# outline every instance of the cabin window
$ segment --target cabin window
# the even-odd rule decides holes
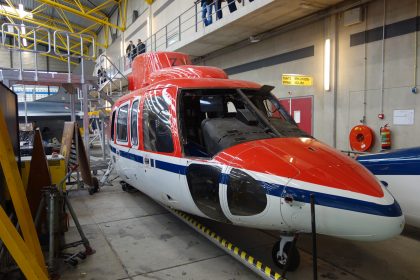
[[[120,141],[126,142],[128,139],[128,133],[127,129],[128,123],[127,125],[128,117],[128,103],[120,108],[118,112],[117,123],[117,140]]]
[[[232,169],[227,186],[227,196],[228,204],[230,211],[233,215],[240,216],[247,216],[256,215],[264,211],[267,205],[267,197],[265,191],[261,185],[254,179],[250,176],[244,172],[238,169]]]
[[[133,146],[137,146],[138,144],[138,107],[139,101],[137,100],[133,102],[132,107],[130,121],[131,119],[131,129],[130,127],[131,135],[131,142]]]
[[[114,140],[114,133],[115,133],[114,129],[116,128],[114,128],[115,122],[115,117],[116,111],[113,111],[111,122],[111,140]]]
[[[174,150],[172,135],[170,118],[169,105],[162,96],[153,96],[148,98],[144,101],[143,110],[143,134],[144,148],[145,150],[168,153],[172,153]]]
[[[207,216],[218,221],[229,222],[222,210],[219,197],[219,184],[221,173],[221,168],[214,166],[198,164],[192,164],[188,166],[186,173],[187,180],[191,195],[197,207]]]

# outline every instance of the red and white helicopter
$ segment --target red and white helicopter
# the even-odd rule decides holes
[[[230,80],[223,70],[212,67],[191,65],[188,55],[172,52],[145,53],[134,59],[128,87],[132,92],[120,98],[113,107],[111,132],[111,154],[117,172],[123,181],[165,205],[195,215],[231,224],[262,229],[277,230],[281,232],[280,240],[273,249],[273,257],[277,265],[284,267],[294,233],[311,232],[310,194],[315,194],[317,233],[348,239],[368,241],[384,240],[400,234],[404,226],[405,220],[398,203],[373,175],[357,162],[301,131],[293,120],[270,92],[273,88],[248,81]],[[299,264],[298,252],[295,248],[289,263],[289,270],[295,270]]]

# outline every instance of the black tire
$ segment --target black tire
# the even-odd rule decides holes
[[[92,177],[93,188],[95,193],[99,191],[99,182],[97,178],[98,177]]]
[[[283,254],[286,258],[285,260],[289,262],[288,264],[287,271],[294,271],[299,267],[300,261],[300,254],[296,246],[293,246],[293,248],[291,252],[290,251],[291,257],[290,259],[288,255],[291,245],[292,247],[292,242],[289,242],[285,245]],[[280,241],[279,241],[274,244],[272,251],[272,257],[273,261],[279,268],[284,269],[286,265],[286,263],[284,260],[282,261],[277,258],[277,252],[279,251],[279,247]]]
[[[127,183],[123,181],[120,181],[120,184],[122,188],[122,190],[126,192],[127,190]]]

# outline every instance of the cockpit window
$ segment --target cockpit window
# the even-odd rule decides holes
[[[219,152],[231,146],[244,142],[255,140],[279,137],[310,137],[298,128],[294,121],[271,93],[255,90],[248,90],[244,89],[240,92],[236,89],[188,89],[181,91],[179,106],[179,115],[184,154],[193,157],[212,157]]]

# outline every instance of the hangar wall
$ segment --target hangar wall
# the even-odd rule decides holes
[[[367,4],[364,13],[364,20],[360,23],[344,27],[342,13],[324,19],[245,47],[210,58],[204,58],[200,63],[220,67],[226,70],[232,78],[252,80],[260,83],[276,86],[274,92],[279,98],[304,96],[309,95],[314,96],[314,136],[341,149],[349,149],[348,136],[350,129],[363,119],[376,133],[375,151],[379,149],[379,128],[387,123],[391,125],[394,148],[419,145],[416,140],[420,135],[420,131],[413,128],[420,122],[419,108],[419,94],[412,94],[412,88],[418,83],[419,74],[416,68],[419,62],[418,33],[419,0],[374,0]],[[124,50],[126,42],[131,39],[146,38],[148,33],[154,33],[167,24],[178,15],[190,8],[194,4],[186,1],[156,0],[150,11],[143,1],[128,1],[128,29],[123,33],[119,32],[106,52],[109,57],[118,58]],[[282,86],[280,77],[284,73],[294,73],[314,76],[314,84],[310,87]],[[331,91],[324,91],[323,85],[324,73],[324,43],[326,38],[332,39],[332,52]],[[416,111],[414,125],[393,125],[392,113],[397,109],[412,109]],[[40,57],[39,63],[41,70],[66,71],[66,64],[49,58]],[[2,67],[16,66],[17,61],[15,53],[10,59],[4,59]],[[387,38],[382,42],[382,26],[385,21]],[[10,53],[2,48],[0,57],[10,58]],[[139,17],[133,22],[133,12],[136,8],[139,12]],[[380,120],[377,116],[381,111],[381,106],[386,119]],[[116,12],[111,18],[111,22],[117,23],[118,18]],[[147,24],[147,18],[151,14],[152,23]],[[98,40],[104,40],[102,30]],[[29,65],[33,59],[26,59]],[[385,52],[382,57],[382,45]],[[386,12],[384,18],[384,2]]]
[[[342,13],[309,25],[211,59],[203,60],[203,64],[215,66],[228,70],[236,66],[231,78],[251,80],[275,86],[274,94],[279,97],[296,96],[314,95],[314,136],[340,149],[349,150],[348,135],[352,127],[360,123],[365,114],[365,123],[375,131],[376,139],[374,150],[380,150],[379,128],[387,123],[391,124],[393,148],[407,147],[419,145],[420,130],[414,128],[420,124],[420,93],[415,94],[411,92],[413,85],[418,85],[419,73],[415,69],[419,61],[418,33],[413,31],[418,29],[418,5],[416,0],[386,1],[385,25],[387,25],[384,46],[383,112],[386,116],[382,121],[376,116],[381,113],[382,79],[382,39],[375,40],[375,33],[367,32],[369,42],[351,46],[351,37],[354,41],[354,34],[381,27],[384,21],[384,0],[371,1],[366,7],[364,21],[351,26],[344,26]],[[282,54],[287,54],[310,46],[314,47],[314,55],[290,61],[247,71],[247,63]],[[324,43],[326,38],[331,38],[332,54],[332,87],[330,91],[323,91]],[[314,83],[312,87],[282,86],[280,77],[284,73],[294,73],[314,76]],[[415,125],[393,125],[393,112],[397,109],[415,109]],[[396,27],[391,24],[413,18],[414,20],[401,23]],[[366,115],[364,111],[364,103],[366,103]]]

